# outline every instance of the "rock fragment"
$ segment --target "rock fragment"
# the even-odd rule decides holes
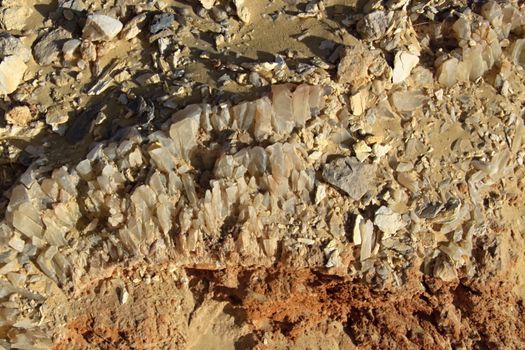
[[[381,38],[385,33],[387,29],[388,25],[388,19],[386,13],[383,11],[374,11],[364,16],[358,23],[356,28],[359,33],[364,39],[371,40],[375,40]]]
[[[398,51],[395,56],[394,62],[394,66],[392,80],[394,84],[402,83],[410,74],[412,70],[419,62],[419,57],[412,53],[405,51]]]
[[[7,122],[13,125],[22,126],[27,126],[31,122],[36,119],[36,115],[32,113],[28,106],[16,106],[6,113],[5,118]]]
[[[240,19],[245,23],[249,23],[251,18],[251,15],[247,7],[246,8],[245,0],[234,0],[235,5],[237,10],[237,14]]]
[[[385,206],[381,206],[375,213],[374,223],[382,232],[386,234],[385,238],[395,233],[406,226],[406,223],[402,219],[401,215],[392,211],[391,209]]]
[[[130,40],[134,38],[141,32],[144,25],[145,21],[147,18],[147,13],[142,13],[132,18],[124,27],[121,33],[121,37],[126,40]]]
[[[6,95],[14,92],[22,81],[25,72],[27,67],[23,59],[19,56],[10,56],[3,59],[0,63],[0,95]]]
[[[347,47],[343,50],[340,62],[337,71],[337,78],[338,82],[344,84],[348,83],[357,88],[367,83],[370,79],[368,68],[374,63],[374,55],[362,45],[359,44]]]
[[[43,65],[49,65],[53,63],[58,59],[62,49],[63,44],[66,40],[71,38],[71,34],[66,30],[62,28],[58,28],[46,34],[33,46],[33,53],[34,57],[38,64]]]
[[[10,56],[18,56],[23,59],[24,62],[28,62],[31,57],[31,50],[23,44],[20,39],[10,34],[6,33],[2,33],[0,36],[0,59]]]
[[[168,28],[173,24],[174,20],[174,14],[163,13],[154,16],[152,22],[150,26],[150,32],[151,34],[155,34],[160,32],[163,30]]]
[[[123,24],[119,20],[109,16],[97,14],[93,14],[88,16],[87,20],[82,33],[84,39],[92,41],[109,41],[116,37],[119,34],[123,27]]]
[[[65,60],[72,60],[74,57],[75,53],[80,46],[81,45],[81,41],[77,39],[70,39],[63,44],[62,50],[64,57]]]
[[[332,185],[338,188],[346,193],[355,200],[360,200],[363,195],[367,192],[370,184],[374,180],[376,166],[362,163],[353,157],[347,157],[345,158],[339,158],[325,165],[322,174],[323,179]]]
[[[215,4],[216,0],[200,0],[201,5],[205,8],[203,9],[210,10]]]
[[[27,21],[31,14],[30,6],[8,6],[0,10],[0,27],[8,31],[19,31],[23,30],[26,26]]]

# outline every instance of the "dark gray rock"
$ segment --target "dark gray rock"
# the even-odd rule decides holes
[[[41,37],[39,41],[33,46],[33,54],[35,59],[38,64],[43,65],[49,65],[58,60],[60,54],[62,49],[63,44],[72,37],[70,33],[66,30],[62,28],[57,29],[53,30]]]

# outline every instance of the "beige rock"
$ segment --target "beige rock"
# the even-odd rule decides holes
[[[437,73],[437,78],[439,83],[447,87],[451,87],[453,85],[457,82],[458,67],[459,61],[457,58],[450,58],[442,63],[439,67]]]
[[[251,15],[247,7],[246,8],[245,0],[234,0],[235,5],[237,10],[237,14],[240,19],[245,23],[249,23],[251,18]]]
[[[10,31],[20,31],[25,29],[27,21],[31,14],[31,8],[26,5],[24,6],[16,6],[4,8],[0,13],[0,24],[3,29]]]
[[[6,121],[11,124],[19,126],[25,126],[32,121],[36,119],[36,115],[33,115],[30,110],[28,106],[17,106],[8,111],[5,116]]]
[[[394,63],[394,67],[392,79],[393,83],[396,84],[403,82],[410,74],[412,70],[419,62],[419,57],[412,53],[405,51],[398,51],[395,56]]]
[[[119,20],[109,16],[96,14],[88,16],[86,23],[83,30],[83,38],[88,40],[95,41],[107,41],[111,40],[116,37],[123,28],[123,24]]]
[[[23,81],[23,77],[27,67],[22,57],[18,56],[10,56],[5,58],[0,64],[0,95],[6,95],[11,93],[15,91],[19,85]]]
[[[216,0],[200,0],[201,3],[204,8],[208,10],[212,8],[215,4]]]
[[[366,90],[360,90],[360,91],[350,97],[350,102],[352,113],[352,114],[357,116],[361,115],[365,112],[367,103],[368,95],[368,91]]]

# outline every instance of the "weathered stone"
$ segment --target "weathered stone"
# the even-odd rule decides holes
[[[347,157],[345,158],[339,158],[325,165],[322,173],[323,179],[332,185],[345,192],[355,200],[360,200],[361,198],[368,190],[370,183],[374,180],[376,167],[373,165],[361,163],[355,157]]]
[[[6,57],[11,56],[18,56],[22,58],[24,62],[28,62],[31,57],[31,50],[23,44],[20,39],[10,34],[6,33],[2,33],[0,36],[0,60]]]
[[[31,14],[31,8],[27,5],[23,5],[21,6],[16,6],[6,7],[2,9],[0,7],[0,26],[4,29],[10,31],[19,31],[23,30],[26,26],[27,21]]]
[[[4,58],[0,64],[0,95],[6,95],[11,93],[15,91],[20,83],[22,82],[24,74],[27,68],[27,67],[23,59],[19,56],[11,56]]]
[[[419,61],[419,57],[412,53],[405,51],[397,51],[394,61],[394,66],[392,80],[394,84],[400,83],[404,81],[410,74],[413,68],[417,65]]]
[[[109,16],[97,14],[93,14],[88,16],[87,20],[82,33],[83,38],[92,41],[109,41],[116,37],[123,28],[123,24],[119,20]]]
[[[375,40],[381,38],[385,33],[388,26],[388,19],[386,13],[383,11],[375,11],[366,15],[358,22],[357,26],[357,30],[361,35],[365,39],[371,40]]]
[[[71,34],[66,30],[62,28],[58,28],[46,34],[33,46],[33,53],[34,57],[38,64],[43,65],[49,65],[55,62],[59,57],[63,45],[66,40],[71,38]]]
[[[5,116],[6,121],[11,124],[19,126],[26,126],[32,121],[36,119],[37,115],[32,113],[28,106],[17,106],[8,111]]]

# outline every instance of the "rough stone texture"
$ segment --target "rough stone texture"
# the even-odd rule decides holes
[[[43,35],[33,47],[33,55],[38,64],[43,65],[49,65],[53,63],[58,60],[63,46],[64,42],[71,38],[71,34],[66,30],[62,28],[58,28],[53,30],[48,33]]]
[[[92,41],[109,41],[116,37],[119,34],[123,27],[123,24],[119,20],[109,16],[98,14],[92,14],[88,16],[88,17],[82,33],[83,38]]]
[[[368,191],[370,183],[374,181],[375,166],[362,163],[355,158],[351,157],[339,158],[331,162],[324,166],[322,175],[324,180],[345,192],[355,200],[360,200],[363,195]]]
[[[0,63],[0,94],[5,95],[9,94],[15,91],[23,79],[24,73],[27,67],[24,61],[24,59],[19,56],[10,56],[3,59]]]

